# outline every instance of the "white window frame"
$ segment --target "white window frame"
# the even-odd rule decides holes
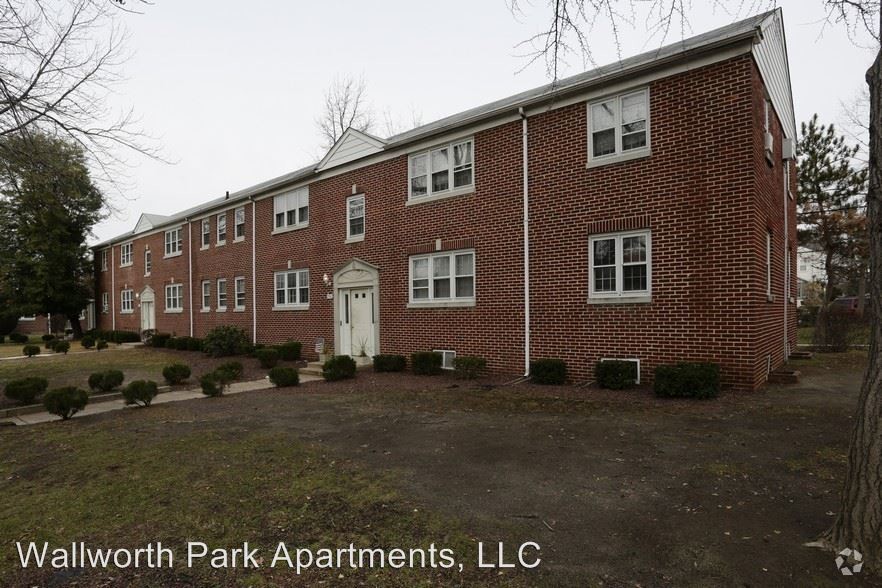
[[[169,284],[165,285],[165,313],[183,313],[183,284],[178,283],[176,284]]]
[[[216,242],[215,247],[225,245],[227,233],[227,211],[225,211],[216,215]],[[220,236],[223,235],[223,238]]]
[[[477,288],[477,257],[474,249],[466,249],[436,253],[411,255],[408,261],[408,274],[409,306],[413,307],[450,306],[474,306],[476,302]],[[435,297],[434,292],[434,284],[435,280],[434,273],[435,260],[447,257],[449,270],[448,277],[451,296],[445,298]],[[428,260],[428,298],[414,298],[414,263],[420,260]],[[472,274],[456,275],[456,255],[472,255]],[[456,277],[472,277],[472,295],[459,297],[456,296]]]
[[[234,311],[244,311],[246,306],[246,280],[244,276],[239,276],[234,279]],[[240,302],[240,294],[241,296],[241,305]]]
[[[108,314],[109,312],[109,293],[107,292],[103,292],[102,295],[102,314]]]
[[[101,260],[101,271],[108,271],[108,251],[109,250],[105,249],[100,252]]]
[[[454,362],[456,355],[456,351],[452,350],[448,350],[434,349],[433,352],[441,354],[442,358],[442,363],[441,368],[445,370],[455,370]]]
[[[645,230],[628,231],[591,235],[589,239],[588,252],[589,270],[588,274],[589,284],[589,303],[618,301],[625,302],[650,302],[652,294],[652,239],[651,230]],[[647,290],[633,291],[625,291],[623,275],[624,261],[623,240],[631,237],[646,237],[646,261],[632,264],[630,265],[641,265],[645,263],[647,270]],[[615,267],[616,291],[595,291],[595,283],[594,242],[615,239]]]
[[[304,186],[273,197],[273,234],[308,227],[310,215],[309,186]],[[281,224],[280,222],[279,215],[281,215]]]
[[[216,308],[218,312],[223,312],[227,310],[228,295],[227,290],[227,278],[221,278],[216,280],[216,294],[217,306]]]
[[[203,280],[201,283],[201,292],[202,296],[201,309],[202,312],[210,312],[211,308],[211,280]]]
[[[310,288],[309,284],[310,280],[310,273],[308,268],[302,268],[298,269],[290,269],[274,272],[273,283],[273,308],[277,310],[288,310],[292,309],[301,310],[308,309],[311,296]],[[278,292],[283,289],[285,293],[285,303],[278,303]],[[278,278],[283,275],[285,276],[285,283],[283,288],[278,287]],[[292,287],[288,280],[290,275],[295,275],[296,284]],[[302,296],[302,290],[307,290],[307,300],[303,303]],[[292,302],[289,295],[293,289],[296,299]],[[304,278],[306,283],[305,288],[303,285]]]
[[[204,218],[201,222],[201,250],[208,249],[211,244],[210,234],[211,235],[211,218]]]
[[[183,246],[182,227],[176,227],[165,232],[164,258],[176,257],[181,255],[183,250]]]
[[[347,242],[364,241],[366,230],[366,200],[364,194],[357,194],[347,198],[346,205],[346,216]],[[352,233],[352,221],[359,218],[362,218],[362,231],[359,233]],[[360,199],[362,213],[360,217],[356,216],[352,216],[352,205]]]
[[[120,314],[132,314],[134,311],[134,289],[122,289],[120,299],[121,300],[120,307]]]
[[[244,240],[246,235],[246,219],[245,206],[234,209],[234,242],[240,242]],[[239,234],[240,230],[241,226],[241,235]]]
[[[444,144],[435,145],[431,148],[410,154],[408,158],[408,204],[412,204],[461,195],[474,192],[476,183],[476,162],[474,138],[470,136],[454,140]],[[455,171],[463,171],[455,169],[454,148],[468,142],[471,146],[471,183],[456,187],[454,185]],[[432,186],[432,153],[444,149],[448,150],[448,186],[445,190],[433,191]],[[421,157],[426,157],[426,194],[414,196],[413,191],[413,161]],[[469,166],[460,166],[464,169]]]
[[[592,167],[644,157],[651,155],[651,96],[649,88],[630,90],[587,102],[587,120],[588,134],[587,138],[588,156],[588,167]],[[646,145],[625,151],[622,147],[622,100],[632,96],[643,93],[646,107],[645,129],[646,135]],[[594,135],[592,111],[593,106],[614,100],[616,106],[615,111],[615,153],[594,157]]]
[[[148,247],[144,252],[144,277],[150,277],[152,272],[152,252]]]
[[[120,245],[120,267],[128,267],[133,265],[133,242],[128,242]]]

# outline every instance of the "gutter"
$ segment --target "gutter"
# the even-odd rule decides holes
[[[251,239],[251,248],[252,300],[252,343],[257,344],[257,315],[256,262],[256,202],[253,196],[248,196],[251,203],[252,220],[251,225],[252,238]]]
[[[115,294],[116,290],[115,283],[115,270],[116,266],[115,261],[115,247],[111,246],[111,308],[112,330],[116,330],[116,315]]]
[[[192,223],[190,219],[186,217],[185,221],[188,226],[188,273],[189,285],[188,285],[190,301],[189,308],[189,331],[190,337],[194,337],[194,319],[193,308],[194,304],[193,287],[193,280],[192,271],[193,267],[192,254],[193,247],[192,236]]]
[[[523,253],[524,273],[524,377],[528,377],[530,373],[530,287],[529,238],[529,183],[528,152],[528,125],[527,114],[522,106],[518,110],[522,122],[523,190],[523,223],[524,245]]]

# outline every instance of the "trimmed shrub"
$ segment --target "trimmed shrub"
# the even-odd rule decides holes
[[[386,372],[403,372],[406,368],[406,359],[403,355],[381,354],[373,356],[373,367],[374,371],[379,373]]]
[[[45,334],[41,336],[41,340],[44,342],[44,348],[49,350],[53,349],[53,347],[57,339],[55,335],[49,334]]]
[[[4,392],[6,397],[23,405],[32,404],[37,396],[45,392],[48,387],[48,382],[45,378],[35,377],[28,377],[8,382]]]
[[[0,344],[4,344],[5,343],[6,335],[0,335]]]
[[[241,328],[228,325],[224,325],[213,328],[203,339],[203,351],[209,355],[215,357],[220,357],[237,355],[247,353],[250,344],[246,334]]]
[[[147,345],[157,348],[165,348],[167,345],[167,341],[172,337],[171,334],[165,333],[161,333],[157,332],[150,335],[146,341]]]
[[[97,352],[98,351],[108,348],[108,344],[106,340],[100,338],[98,339],[97,339],[95,344]]]
[[[177,349],[177,338],[172,336],[170,336],[165,342],[165,348],[170,349]]]
[[[242,363],[237,361],[230,361],[232,362],[227,362],[220,365],[215,369],[215,372],[226,375],[227,382],[235,381],[241,378],[244,370]]]
[[[88,379],[88,386],[94,391],[109,392],[120,386],[124,380],[124,375],[122,371],[113,369],[100,372],[92,373]]]
[[[87,391],[71,386],[51,390],[43,395],[43,402],[44,406],[49,413],[59,416],[64,420],[70,419],[73,415],[81,410],[87,405],[89,397]]]
[[[136,343],[142,341],[139,333],[134,331],[112,330],[108,330],[95,329],[88,332],[94,335],[96,339],[103,339],[106,341],[116,343]]]
[[[299,385],[299,371],[295,368],[283,366],[279,366],[269,370],[269,379],[276,387],[287,387]]]
[[[346,355],[330,357],[323,365],[322,375],[326,381],[336,381],[355,377],[357,367],[354,359]]]
[[[442,373],[443,356],[439,353],[430,351],[428,352],[416,352],[411,354],[411,369],[414,374],[425,375],[437,375]]]
[[[187,338],[187,351],[202,351],[203,345],[202,339],[191,337]]]
[[[216,370],[204,375],[200,379],[200,384],[203,394],[210,397],[214,397],[221,396],[229,385],[232,379],[229,373],[221,370]]]
[[[158,393],[158,388],[156,383],[152,381],[138,380],[131,382],[121,391],[126,404],[129,405],[136,404],[145,407],[149,406]]]
[[[18,333],[10,333],[9,338],[12,343],[21,344],[26,344],[29,340],[28,336]]]
[[[57,337],[53,334],[44,334],[40,337],[42,341],[47,342],[52,340],[56,338]]]
[[[80,343],[84,349],[90,349],[94,347],[96,343],[95,335],[87,334],[81,338]]]
[[[548,358],[532,361],[530,365],[531,381],[538,384],[549,385],[561,385],[565,383],[567,378],[567,367],[564,360],[555,358]]]
[[[595,368],[595,378],[599,386],[604,389],[621,390],[630,388],[636,385],[637,377],[637,366],[636,362],[611,360],[598,362]]]
[[[57,353],[67,354],[70,349],[70,343],[65,340],[59,340],[54,343],[53,347],[53,351]]]
[[[276,366],[278,362],[280,354],[279,350],[271,348],[265,348],[263,349],[255,350],[254,355],[259,361],[262,368],[268,369]]]
[[[185,364],[176,362],[164,367],[162,373],[164,378],[168,384],[173,385],[179,384],[191,376],[191,370],[189,366]]]
[[[277,346],[280,359],[286,361],[298,361],[301,357],[302,343],[295,341],[289,341]]]
[[[456,356],[453,361],[455,376],[461,379],[475,379],[481,376],[486,369],[486,359],[475,356]]]
[[[36,355],[39,355],[41,351],[39,345],[25,345],[22,349],[22,354],[30,358]]]
[[[690,363],[684,362],[673,365],[660,365],[655,370],[654,391],[657,396],[671,398],[690,398],[705,399],[717,397],[721,388],[719,364],[710,363]]]

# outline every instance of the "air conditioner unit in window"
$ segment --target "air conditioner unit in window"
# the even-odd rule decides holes
[[[766,132],[764,137],[765,141],[765,152],[767,159],[771,162],[773,157],[774,147],[774,137],[771,132]]]
[[[796,155],[795,151],[795,143],[793,139],[784,139],[782,143],[782,158],[785,160],[790,160],[795,159]]]

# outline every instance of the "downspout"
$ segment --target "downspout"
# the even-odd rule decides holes
[[[252,341],[255,345],[257,342],[257,317],[256,264],[256,203],[253,197],[249,197],[252,205],[251,208],[252,215],[251,230],[252,234],[251,245],[252,262],[251,266],[252,280]]]
[[[188,276],[189,282],[188,289],[188,293],[190,297],[189,312],[189,329],[190,337],[194,337],[194,317],[193,308],[194,304],[193,295],[193,278],[192,274],[193,264],[192,252],[193,248],[192,237],[192,224],[191,219],[188,218],[184,220],[188,225]]]
[[[783,295],[784,301],[783,318],[784,322],[783,341],[783,353],[784,363],[788,360],[789,355],[788,320],[788,316],[791,280],[790,275],[793,271],[789,250],[789,195],[790,187],[789,183],[784,188],[784,194],[783,196],[784,206],[784,282],[785,280]],[[785,162],[790,168],[791,173],[793,173],[792,159]]]
[[[116,317],[115,294],[116,289],[115,284],[115,246],[111,244],[111,306],[112,326],[112,330],[116,330]]]
[[[528,158],[528,127],[527,116],[524,108],[520,106],[519,111],[522,120],[523,192],[523,224],[524,246],[523,255],[524,271],[524,377],[530,376],[530,280],[529,247],[529,181]]]

